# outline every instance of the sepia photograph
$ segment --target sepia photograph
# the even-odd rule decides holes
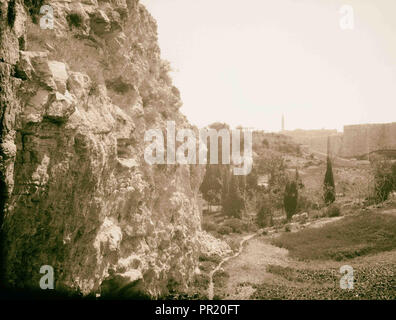
[[[249,309],[246,303],[273,300],[299,301],[396,300],[396,0],[157,0],[0,0],[0,300],[148,300],[154,303],[143,312],[155,319],[206,317],[212,314],[237,318]]]

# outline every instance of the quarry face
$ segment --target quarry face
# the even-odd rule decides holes
[[[90,294],[116,294],[122,291],[125,296],[141,293],[156,297],[174,289],[187,287],[197,266],[201,235],[200,216],[197,195],[204,172],[203,166],[178,165],[165,167],[148,165],[144,160],[144,132],[152,128],[165,128],[167,121],[174,121],[179,128],[191,128],[179,110],[181,103],[179,92],[167,74],[168,65],[160,59],[156,22],[138,0],[98,1],[49,1],[54,13],[54,28],[41,29],[38,15],[41,4],[34,5],[28,1],[0,1],[0,42],[0,131],[1,139],[0,166],[2,234],[2,283],[15,288],[36,288],[42,275],[39,271],[41,266],[50,265],[55,269],[57,290]]]

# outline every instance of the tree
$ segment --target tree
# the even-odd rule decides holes
[[[238,179],[235,175],[231,175],[228,194],[225,201],[224,206],[224,212],[228,215],[235,218],[241,218],[242,216],[242,210],[244,207],[244,202],[239,190],[238,185]]]
[[[372,167],[374,178],[374,199],[376,203],[380,203],[385,201],[388,199],[389,195],[392,191],[396,189],[396,164],[392,164],[392,162],[386,159],[377,159],[372,161]]]
[[[221,184],[221,174],[217,165],[207,165],[206,172],[202,183],[200,187],[200,190],[204,199],[210,204],[217,204],[220,202],[222,185]]]
[[[223,174],[222,183],[222,190],[221,199],[222,211],[225,215],[226,213],[227,205],[229,189],[230,179],[230,174],[231,174],[229,169],[228,167],[224,170]]]
[[[284,194],[284,206],[286,213],[287,219],[290,220],[291,218],[295,213],[297,208],[298,198],[298,187],[296,181],[290,181],[292,182],[287,181],[286,186]]]
[[[303,189],[304,187],[304,185],[301,178],[300,177],[298,169],[296,167],[295,174],[295,180],[299,189]]]
[[[268,197],[263,197],[265,198],[262,198],[258,206],[258,209],[256,217],[256,222],[259,227],[265,227],[273,225],[273,215],[271,203]]]
[[[335,201],[335,187],[331,161],[329,155],[327,158],[327,167],[324,180],[324,187],[323,185],[324,191],[324,200],[327,206],[328,205],[329,205]]]

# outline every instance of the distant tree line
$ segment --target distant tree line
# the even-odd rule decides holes
[[[277,210],[284,210],[287,221],[300,210],[304,210],[307,205],[307,199],[303,196],[299,196],[300,191],[304,189],[304,185],[301,179],[297,167],[294,174],[291,178],[283,157],[276,149],[273,153],[268,147],[269,145],[268,140],[264,139],[259,150],[255,149],[255,144],[252,149],[256,152],[251,173],[246,176],[234,176],[230,165],[214,164],[208,164],[206,167],[206,173],[200,188],[203,198],[211,205],[221,205],[223,214],[233,218],[242,218],[246,210],[256,212],[256,222],[260,227],[268,226],[273,224],[273,213]],[[328,156],[326,170],[323,183],[323,202],[328,206],[335,201],[335,186],[331,160]],[[268,177],[268,184],[264,186],[258,184],[259,176],[264,176]],[[223,128],[228,128],[227,124],[215,123],[209,127],[219,130]],[[218,142],[219,148],[219,163],[222,163],[221,145],[222,141],[220,137]],[[210,145],[208,145],[209,155],[210,158]]]

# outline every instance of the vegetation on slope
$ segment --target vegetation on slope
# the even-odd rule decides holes
[[[330,224],[318,229],[310,229],[304,230],[294,233],[284,233],[278,238],[273,240],[273,244],[288,249],[291,255],[297,258],[306,260],[327,259],[338,261],[353,258],[359,256],[391,250],[396,248],[396,217],[382,214],[360,214],[357,216],[350,216]]]

